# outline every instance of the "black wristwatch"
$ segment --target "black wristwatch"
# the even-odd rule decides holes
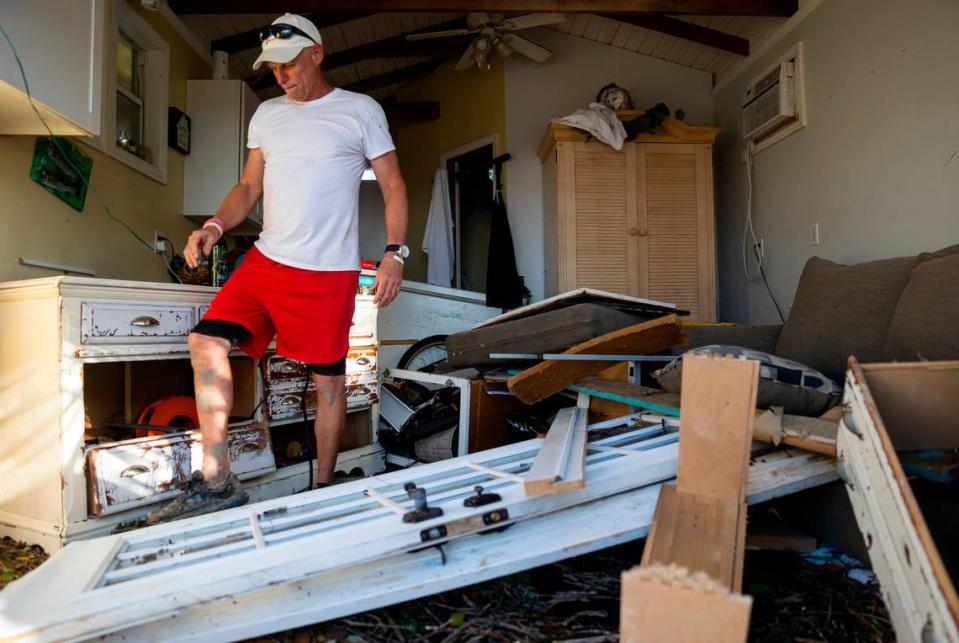
[[[387,244],[384,252],[393,252],[397,255],[403,259],[408,258],[410,253],[408,246],[401,244]]]

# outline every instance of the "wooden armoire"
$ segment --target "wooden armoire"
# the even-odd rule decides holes
[[[672,303],[691,312],[692,320],[716,321],[715,271],[715,222],[713,196],[712,149],[719,128],[690,126],[668,117],[656,134],[641,134],[618,151],[595,139],[588,141],[584,131],[551,122],[538,149],[543,166],[546,293],[547,297],[581,287],[589,287]],[[633,119],[642,112],[619,112],[621,120]]]

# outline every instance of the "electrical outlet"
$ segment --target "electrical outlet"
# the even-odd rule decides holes
[[[164,237],[165,237],[164,233],[158,230],[154,230],[154,238],[153,249],[155,253],[159,254],[165,252],[167,249],[167,242]]]
[[[810,226],[809,230],[809,234],[810,244],[815,246],[820,244],[820,228],[818,223],[815,223]]]

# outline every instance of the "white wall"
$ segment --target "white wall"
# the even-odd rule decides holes
[[[710,74],[551,30],[539,29],[527,32],[532,40],[551,50],[554,56],[540,65],[516,54],[507,60],[505,76],[506,139],[512,158],[507,164],[507,202],[519,273],[524,276],[535,300],[544,297],[544,282],[542,170],[537,148],[551,118],[568,114],[594,100],[598,89],[612,81],[629,90],[639,110],[663,101],[670,109],[682,108],[686,113],[686,122],[695,125],[713,125],[712,79]]]
[[[959,241],[959,72],[959,4],[954,0],[925,0],[914,4],[885,0],[826,0],[780,42],[716,95],[716,123],[722,130],[716,147],[719,287],[720,318],[740,322],[778,323],[778,316],[763,285],[745,282],[740,255],[746,197],[745,170],[741,160],[740,102],[746,83],[801,39],[805,52],[808,127],[761,153],[755,159],[755,219],[765,240],[766,276],[786,315],[806,259],[815,255],[845,263],[931,251]],[[809,226],[820,223],[821,246],[809,245]]]

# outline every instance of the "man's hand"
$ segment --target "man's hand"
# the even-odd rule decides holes
[[[201,251],[203,255],[209,256],[215,243],[219,238],[219,232],[214,226],[206,226],[191,233],[185,246],[183,254],[186,262],[189,267],[195,269],[199,266]]]
[[[377,307],[384,307],[390,304],[396,297],[399,293],[401,287],[403,270],[403,265],[391,257],[392,253],[387,253],[379,265],[374,283],[374,302]]]

